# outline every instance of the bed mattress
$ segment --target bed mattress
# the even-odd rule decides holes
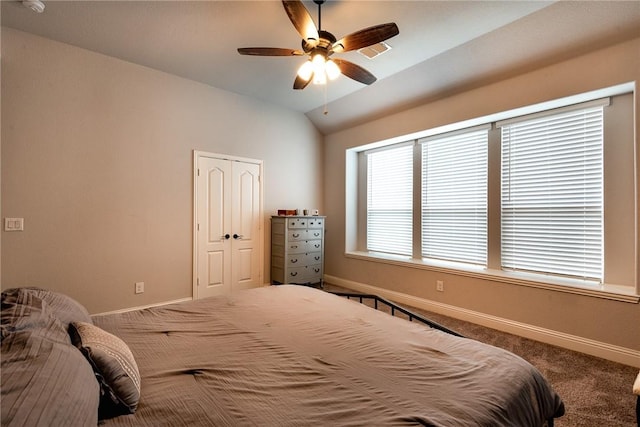
[[[142,379],[142,391],[137,413],[104,420],[104,426],[261,426],[342,425],[513,426],[543,426],[546,420],[563,414],[563,403],[538,370],[521,358],[507,351],[469,339],[460,338],[377,311],[352,301],[308,287],[280,285],[235,292],[231,295],[93,318],[95,324],[123,339],[129,346],[137,362]]]

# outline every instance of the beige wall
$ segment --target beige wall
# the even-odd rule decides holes
[[[269,216],[279,208],[317,207],[322,210],[322,137],[304,115],[123,61],[3,27],[2,32],[2,217],[25,217],[25,232],[2,233],[2,289],[15,286],[40,286],[64,292],[79,300],[93,313],[190,297],[192,290],[192,150],[198,150],[264,160],[265,255],[264,282],[269,281]],[[145,281],[145,294],[134,295],[134,282]]]
[[[326,274],[342,279],[395,291],[506,319],[635,350],[640,350],[640,305],[473,278],[464,276],[348,258],[344,255],[345,241],[345,150],[349,148],[537,103],[629,82],[640,80],[640,38],[516,77],[427,104],[325,137],[325,188],[336,190],[325,193],[325,203],[330,232],[326,240]],[[445,280],[447,290],[443,293],[435,291],[435,280]],[[636,94],[635,105],[635,122],[640,122],[639,100]],[[630,218],[630,224],[637,224],[637,218]],[[627,233],[638,233],[632,227]]]

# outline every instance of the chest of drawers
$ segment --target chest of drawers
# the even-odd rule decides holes
[[[296,284],[317,284],[322,288],[324,256],[324,235],[325,217],[319,216],[273,216],[271,224],[271,282],[275,284],[291,283]]]

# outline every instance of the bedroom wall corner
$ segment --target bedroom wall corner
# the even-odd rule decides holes
[[[322,135],[303,114],[107,56],[9,28],[2,27],[2,213],[25,218],[25,232],[2,235],[2,287],[38,286],[66,293],[86,306],[92,314],[190,298],[192,294],[192,150],[197,150],[263,160],[264,164],[264,281],[269,282],[269,216],[279,208],[295,206],[323,209],[322,192]],[[133,290],[137,281],[145,281],[145,292],[136,296]]]

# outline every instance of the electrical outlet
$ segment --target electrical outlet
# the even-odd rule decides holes
[[[140,294],[144,292],[144,282],[136,282],[135,285],[135,292],[136,294]]]
[[[437,280],[436,283],[436,290],[440,292],[444,292],[444,282],[440,280]]]

